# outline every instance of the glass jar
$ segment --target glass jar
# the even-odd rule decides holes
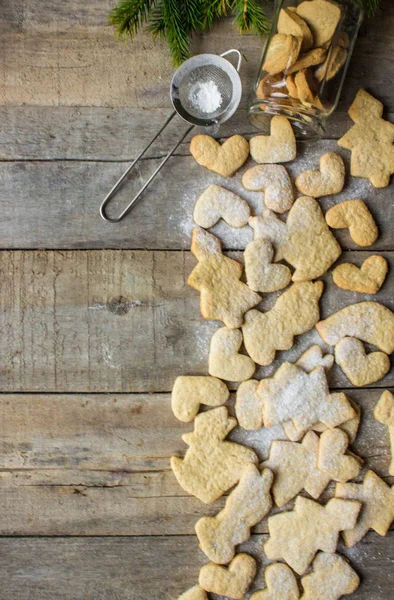
[[[337,106],[359,29],[363,19],[363,10],[352,0],[342,0],[338,2],[331,0],[276,0],[276,8],[270,33],[265,46],[254,91],[253,99],[249,107],[249,117],[252,124],[265,133],[269,134],[271,117],[279,114],[288,117],[293,126],[297,139],[308,140],[319,138],[325,130],[325,121]]]

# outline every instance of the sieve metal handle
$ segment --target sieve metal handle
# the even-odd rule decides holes
[[[106,206],[113,197],[124,180],[135,165],[147,151],[167,126],[177,113],[174,111],[168,118],[158,132],[128,167],[111,189],[102,202],[100,206],[100,214],[103,219],[109,222],[115,223],[121,221],[129,212],[133,206],[138,200],[149,185],[169,159],[187,135],[193,129],[194,125],[190,126],[168,153],[160,164],[122,212],[116,217],[109,217],[106,213]]]
[[[230,54],[235,54],[239,57],[238,58],[236,69],[238,73],[239,73],[242,62],[242,55],[240,51],[236,49],[231,49],[227,51],[221,54],[220,53],[220,57],[224,57]]]

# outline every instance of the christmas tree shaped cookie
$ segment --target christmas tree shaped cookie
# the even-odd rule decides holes
[[[394,125],[382,119],[383,111],[383,104],[361,88],[357,94],[355,99],[349,110],[349,114],[354,123],[350,130],[338,141],[338,145],[351,151],[351,175],[358,177],[367,177],[372,185],[378,188],[385,187],[389,184],[390,175],[394,173]]]
[[[261,297],[240,280],[243,268],[240,263],[227,257],[222,254],[220,242],[216,237],[200,228],[194,228],[193,233],[191,251],[199,262],[190,275],[188,281],[190,286],[200,291],[201,295],[200,305],[203,317],[207,319],[222,320],[228,328],[239,328],[243,323],[243,316],[246,311],[255,306],[261,301]]]
[[[263,421],[266,427],[290,421],[292,426],[286,433],[294,441],[300,440],[304,433],[310,429],[318,422],[329,428],[335,427],[355,417],[355,411],[344,393],[330,393],[324,368],[319,366],[307,373],[295,364],[285,362],[279,367],[273,378],[262,379],[259,386],[259,393],[262,397],[263,411]]]
[[[250,463],[257,463],[257,458],[253,450],[232,442],[225,441],[226,437],[237,424],[236,419],[228,416],[227,408],[220,407],[200,414],[196,417],[194,431],[183,435],[183,440],[190,446],[183,458],[172,456],[171,461],[171,467],[180,485],[189,493],[194,495],[205,503],[210,503],[214,501],[238,482],[245,467]]]
[[[351,529],[355,526],[361,506],[360,502],[343,500],[336,498],[329,500],[325,507],[312,500],[298,496],[295,502],[294,510],[274,515],[268,519],[270,537],[264,546],[265,553],[269,559],[284,559],[292,569],[302,575],[307,569],[318,550],[331,553],[335,552],[338,540],[339,532],[347,529]]]
[[[335,496],[342,499],[356,500],[362,503],[362,508],[358,522],[354,527],[346,527],[343,535],[345,542],[348,547],[352,547],[360,541],[370,528],[383,537],[387,532],[394,518],[394,486],[391,488],[372,471],[368,471],[365,476],[362,484],[350,483],[338,483],[336,487]]]
[[[272,492],[277,506],[283,506],[293,498],[304,488],[315,500],[319,497],[330,481],[330,476],[321,471],[317,467],[319,444],[319,437],[314,432],[309,431],[300,443],[276,440],[272,442],[270,450],[269,459],[262,464],[262,466],[271,469],[275,476]]]
[[[249,218],[249,222],[254,231],[255,239],[261,238],[268,239],[273,245],[275,249],[275,260],[284,259],[296,269],[292,277],[293,281],[307,281],[318,278],[325,273],[341,254],[341,248],[329,228],[322,212],[319,203],[312,197],[302,197],[297,199],[289,212],[286,223],[269,210],[264,211],[263,215]]]

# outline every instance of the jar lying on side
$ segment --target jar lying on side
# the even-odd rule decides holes
[[[249,108],[250,121],[259,129],[269,134],[271,116],[282,114],[290,119],[298,139],[310,139],[317,138],[324,132],[326,119],[335,109],[338,103],[344,81],[357,36],[363,17],[363,10],[352,0],[343,0],[339,3],[332,0],[278,0],[271,31],[264,50],[258,76],[254,90],[254,96]]]

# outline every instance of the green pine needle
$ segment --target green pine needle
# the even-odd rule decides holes
[[[256,35],[262,35],[263,33],[267,33],[270,27],[270,23],[265,16],[260,0],[234,0],[232,3],[232,8],[235,15],[234,21],[236,25],[241,33],[252,33]]]
[[[110,12],[109,21],[115,27],[120,38],[129,35],[132,39],[141,29],[146,28],[151,32],[154,38],[159,36],[167,40],[174,66],[178,66],[190,56],[189,46],[192,35],[198,31],[204,31],[212,26],[214,20],[232,13],[234,17],[234,22],[240,32],[261,35],[269,30],[270,24],[265,15],[262,5],[262,0],[119,0],[118,5]],[[376,12],[380,4],[380,0],[354,0],[355,3],[363,7],[368,15],[373,16]]]
[[[355,0],[355,2],[359,5],[363,7],[367,15],[371,17],[375,15],[377,10],[378,9],[380,4],[380,0]]]
[[[117,6],[113,8],[109,15],[109,22],[116,27],[117,32],[120,38],[129,34],[132,39],[136,35],[141,28],[149,19],[152,10],[157,0],[121,0]]]

